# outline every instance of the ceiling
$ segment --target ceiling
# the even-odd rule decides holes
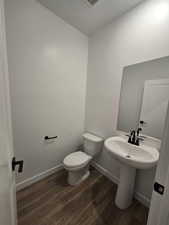
[[[121,15],[127,11],[131,9],[141,2],[145,1],[143,0],[100,0],[93,6],[89,6],[89,5],[86,0],[38,0],[38,1],[50,10],[54,12],[56,15],[60,17],[68,23],[80,30],[82,32],[88,35],[92,34],[94,32],[98,29],[106,24],[110,23],[113,19]]]

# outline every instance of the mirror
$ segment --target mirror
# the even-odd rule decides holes
[[[158,59],[124,67],[121,87],[121,91],[119,107],[119,111],[117,129],[121,131],[128,132],[132,129],[136,129],[140,125],[143,129],[142,133],[146,135],[160,139],[162,138],[165,122],[166,112],[168,107],[169,97],[169,57],[165,57]],[[141,120],[143,124],[140,124]]]

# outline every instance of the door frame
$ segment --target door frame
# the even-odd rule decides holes
[[[4,0],[0,0],[0,94],[1,102],[0,100],[1,105],[0,112],[1,124],[3,132],[3,138],[5,138],[6,147],[5,151],[7,152],[7,156],[6,167],[9,172],[9,177],[11,184],[10,193],[9,191],[10,211],[10,225],[16,225],[17,223],[16,202],[16,194],[15,179],[15,175],[12,171],[12,166],[11,164],[13,156],[13,141],[12,126],[11,111],[10,92],[9,77],[8,70],[7,49],[6,37],[5,20],[5,9]]]
[[[164,194],[162,195],[153,190],[152,198],[151,201],[149,214],[148,221],[147,225],[166,225],[167,220],[166,216],[169,215],[169,207],[167,208],[166,206],[168,202],[168,206],[169,204],[169,105],[168,107],[164,131],[161,147],[160,152],[160,156],[156,172],[155,181],[164,186],[165,187]]]
[[[164,79],[146,80],[144,83],[144,86],[142,96],[142,102],[141,109],[139,114],[141,115],[139,117],[141,122],[142,119],[144,121],[145,120],[143,114],[144,116],[143,111],[144,113],[143,109],[145,105],[144,98],[145,100],[145,94],[148,87],[151,87],[156,86],[154,87],[162,86],[164,87],[165,86],[169,87],[169,80],[168,78],[164,78]],[[168,106],[166,106],[166,113],[167,115],[167,110]],[[169,103],[169,95],[168,97],[168,105]],[[157,137],[155,138],[161,139],[161,137]],[[164,123],[165,121],[166,117],[165,119],[164,117]],[[164,125],[163,128],[162,130],[164,130]]]

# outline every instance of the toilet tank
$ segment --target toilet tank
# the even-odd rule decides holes
[[[101,152],[103,145],[103,140],[104,142],[103,138],[100,137],[90,133],[85,133],[84,135],[83,133],[84,145],[84,152],[85,152],[89,155],[93,157],[97,155],[97,154]]]

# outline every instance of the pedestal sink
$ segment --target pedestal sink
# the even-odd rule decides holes
[[[147,169],[151,168],[156,165],[159,159],[159,151],[155,148],[148,145],[145,145],[144,142],[139,145],[141,146],[132,145],[134,144],[129,144],[128,141],[127,137],[119,136],[115,136],[117,137],[112,137],[107,139],[104,144],[104,145],[111,157],[115,158],[116,159],[121,163],[120,172],[120,181],[119,183],[115,201],[117,206],[121,209],[125,209],[129,207],[131,205],[133,197],[134,191],[135,179],[136,173],[136,169]]]

